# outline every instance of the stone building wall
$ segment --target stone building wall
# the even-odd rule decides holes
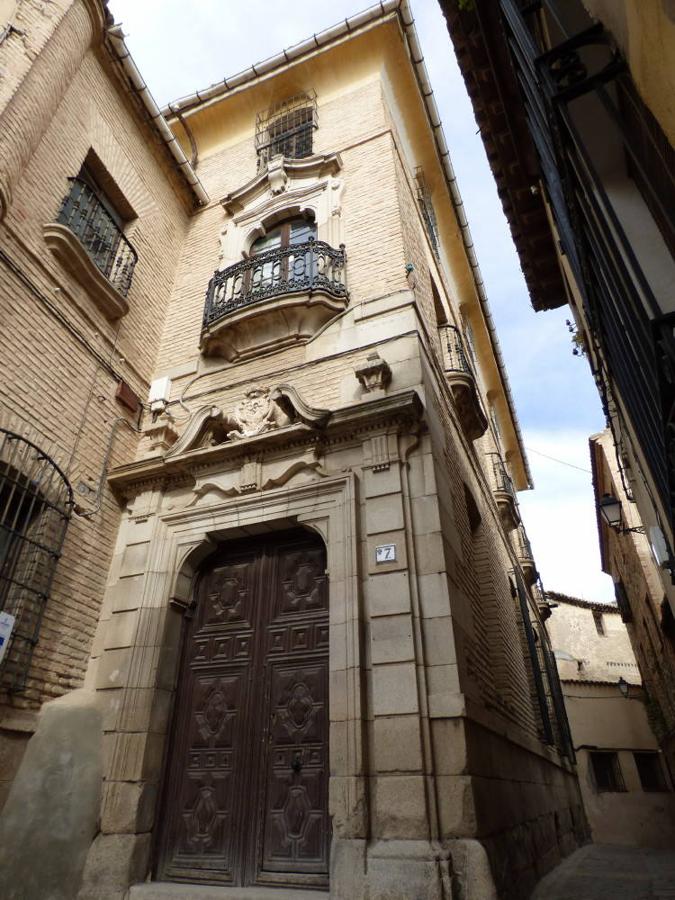
[[[671,772],[675,770],[675,631],[667,600],[662,590],[662,578],[651,547],[649,533],[617,533],[599,521],[599,535],[603,568],[615,581],[618,601],[623,599],[622,614],[647,695],[651,726],[667,758]],[[591,438],[590,444],[598,497],[609,492],[622,503],[622,522],[625,527],[641,527],[633,504],[628,500],[619,471],[611,434],[604,432]],[[631,470],[626,468],[623,474],[631,490],[634,484]]]
[[[331,896],[337,899],[446,897],[451,885],[516,900],[585,834],[574,772],[562,742],[545,741],[535,670],[518,596],[522,581],[511,532],[497,503],[490,455],[501,449],[495,429],[472,441],[448,376],[438,313],[460,326],[465,312],[482,328],[473,398],[476,409],[487,409],[486,383],[502,412],[502,425],[515,431],[498,368],[420,98],[400,37],[398,15],[353,35],[188,117],[201,152],[198,171],[212,201],[188,220],[184,192],[93,52],[82,53],[82,64],[19,180],[12,183],[13,200],[4,227],[49,291],[58,286],[57,310],[115,360],[96,374],[100,359],[77,367],[92,380],[74,379],[72,363],[48,364],[27,405],[10,398],[16,413],[29,408],[68,452],[81,422],[68,391],[71,382],[88,414],[75,459],[98,473],[114,410],[112,396],[118,372],[143,399],[153,378],[171,377],[171,399],[163,415],[143,417],[141,441],[125,428],[113,446],[103,517],[73,522],[59,576],[70,580],[77,623],[75,678],[55,690],[80,685],[84,658],[90,656],[83,688],[44,718],[17,784],[45,806],[44,817],[78,824],[77,853],[65,880],[54,838],[32,824],[17,788],[0,823],[0,885],[23,876],[36,892],[55,878],[83,900],[120,900],[157,870],[156,848],[168,795],[165,778],[185,616],[190,614],[195,581],[211,551],[233,539],[296,528],[312,530],[325,544],[329,585]],[[239,261],[255,220],[273,223],[303,192],[315,191],[319,238],[346,244],[349,299],[346,309],[302,343],[235,362],[199,352],[205,292],[214,270]],[[42,247],[39,231],[61,197],[52,170],[75,171],[91,144],[138,215],[128,231],[141,256],[118,335]],[[318,117],[313,156],[294,169],[268,166],[255,184],[254,112],[300,88],[317,90]],[[103,735],[91,716],[81,728],[90,781],[76,813],[63,776],[38,784],[52,726],[76,716],[79,705],[100,715]],[[427,168],[443,230],[440,271],[424,229],[412,179],[419,158]],[[247,432],[237,411],[250,409],[252,387],[270,418],[266,426]],[[28,827],[42,864],[31,871],[20,848]],[[541,629],[536,595],[523,586],[528,619]],[[41,402],[51,368],[60,406]],[[526,470],[516,440],[507,464]],[[396,559],[377,563],[376,548],[391,546]],[[94,818],[98,772],[103,774],[99,820]],[[48,695],[55,680],[48,674],[34,698]],[[392,104],[401,102],[413,116],[395,116]]]
[[[558,661],[572,736],[576,750],[580,786],[594,842],[669,849],[675,837],[675,796],[667,758],[659,749],[647,700],[627,629],[616,607],[548,593],[553,612],[547,624]],[[591,756],[599,751],[615,754],[617,784],[612,788],[598,784]],[[661,789],[642,784],[635,753],[646,753],[663,776]],[[623,678],[625,697],[618,685]]]
[[[100,512],[86,519],[73,515],[44,616],[24,692],[1,696],[0,733],[3,802],[41,703],[67,693],[83,683],[120,516],[119,506],[103,479],[100,499],[97,490],[104,465],[113,466],[135,454],[138,418],[114,399],[122,379],[144,401],[158,346],[166,302],[187,219],[188,198],[149,128],[126,98],[83,3],[48,4],[40,14],[34,4],[20,3],[14,22],[26,32],[24,38],[11,33],[0,47],[0,62],[12,75],[0,80],[1,90],[14,89],[0,120],[0,142],[6,151],[0,163],[0,180],[12,176],[11,204],[0,224],[0,301],[1,309],[0,351],[5,371],[0,393],[0,425],[32,440],[61,466],[76,490],[75,498],[84,510],[100,508]],[[114,321],[107,320],[80,282],[49,251],[42,231],[45,223],[54,222],[64,196],[89,151],[93,150],[135,213],[127,233],[139,256],[128,298],[129,314]],[[14,177],[13,160],[31,150],[23,117],[17,123],[14,104],[27,103],[31,109],[31,136],[37,140],[18,177]],[[35,84],[34,53],[51,54],[49,86]],[[86,50],[87,26],[91,46]]]

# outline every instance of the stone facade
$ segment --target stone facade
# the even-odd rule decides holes
[[[577,761],[581,791],[594,843],[671,849],[675,838],[675,797],[668,759],[659,749],[651,724],[650,703],[644,690],[626,626],[617,607],[579,600],[551,592],[546,595],[553,610],[547,626],[557,658]],[[600,763],[611,757],[615,768],[615,784],[599,783],[592,759],[600,754]],[[653,783],[642,780],[637,764],[644,759],[654,778]]]
[[[626,488],[632,491],[635,480],[630,469],[621,470],[610,432],[604,432],[591,438],[590,445],[596,495],[599,499],[608,493],[620,501],[622,513],[621,529],[638,527],[638,531],[618,531],[610,527],[598,515],[598,529],[603,570],[614,580],[617,599],[648,698],[647,707],[650,714],[650,722],[671,772],[675,770],[675,627],[667,598],[662,591],[662,571],[657,558],[660,550],[653,532],[641,525],[634,503],[629,499]]]
[[[407,4],[386,4],[303,49],[288,52],[210,99],[188,97],[171,126],[185,146],[194,145],[200,180],[162,144],[165,123],[123,92],[133,70],[99,3],[72,2],[4,112],[7,123],[29,95],[43,54],[62,54],[61,98],[40,97],[43,121],[26,148],[21,130],[2,174],[4,299],[16,319],[3,333],[13,365],[5,405],[14,424],[55,455],[79,495],[24,692],[4,699],[5,752],[10,753],[21,715],[62,694],[46,709],[0,820],[0,833],[14,834],[28,795],[36,811],[41,797],[51,821],[66,813],[78,821],[81,842],[70,866],[37,820],[33,845],[42,849],[31,891],[48,882],[57,897],[123,899],[130,885],[152,879],[167,789],[165,771],[184,632],[205,560],[234,540],[300,528],[318,535],[325,546],[329,587],[330,897],[341,898],[524,897],[538,877],[585,838],[585,824],[548,645],[514,492],[530,485],[504,370],[450,191],[442,134],[421,94],[426,72],[409,61],[416,38]],[[83,270],[77,247],[49,249],[58,202],[92,153],[100,182],[125,219],[124,234],[139,253],[125,304],[93,300],[101,273]],[[299,93],[318,108],[310,155],[256,157],[256,114]],[[67,804],[80,757],[64,757],[46,787],[36,775],[51,735],[61,740],[64,720],[80,721],[91,772],[103,771],[102,789],[89,777],[77,811]],[[312,228],[315,241],[256,261],[254,244],[291,220]],[[5,851],[0,879],[22,898],[25,859]],[[153,382],[152,404],[138,420],[115,401],[120,381],[144,401]],[[27,355],[41,360],[28,378]],[[210,319],[202,319],[209,280]],[[430,212],[441,236],[436,253]],[[420,194],[419,168],[431,193]]]

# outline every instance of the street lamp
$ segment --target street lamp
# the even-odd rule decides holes
[[[624,698],[624,699],[628,699],[629,695],[630,686],[628,682],[621,676],[618,681],[618,687],[620,692]]]
[[[621,507],[621,503],[612,495],[605,493],[598,503],[598,508],[603,519],[608,526],[615,529],[619,528],[621,524],[621,518],[622,514]]]
[[[622,507],[620,501],[611,494],[605,493],[598,502],[597,507],[604,522],[618,534],[635,533],[645,533],[645,527],[641,526],[630,528],[626,528],[622,527]]]

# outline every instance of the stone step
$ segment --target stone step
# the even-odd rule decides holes
[[[328,900],[328,892],[321,890],[314,890],[258,887],[231,887],[162,882],[149,882],[132,886],[128,895],[129,900]]]

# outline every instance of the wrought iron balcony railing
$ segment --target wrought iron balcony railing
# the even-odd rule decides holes
[[[442,330],[444,338],[446,354],[445,361],[446,371],[462,372],[475,377],[472,366],[464,346],[464,342],[461,334],[458,328],[452,325],[445,325]]]
[[[239,308],[265,300],[290,294],[323,292],[333,297],[342,298],[348,296],[344,280],[345,258],[345,245],[336,250],[324,242],[311,239],[304,243],[265,251],[226,268],[215,272],[208,286],[203,323],[204,328]]]
[[[488,426],[488,422],[481,400],[473,367],[460,331],[455,325],[445,325],[440,327],[444,369],[451,389],[462,427],[467,438],[472,441],[484,434]]]
[[[127,296],[138,257],[136,252],[110,213],[94,190],[84,181],[77,177],[70,177],[71,190],[62,203],[57,219],[58,223],[66,226],[78,239],[97,268],[123,297]]]
[[[508,473],[504,462],[499,453],[491,452],[487,456],[493,490],[504,528],[509,531],[517,527],[520,523],[516,492],[511,478]]]
[[[516,496],[515,489],[512,481],[506,469],[505,464],[499,453],[491,452],[487,454],[492,473],[493,489],[510,495],[516,501]]]
[[[528,585],[532,585],[536,580],[537,576],[537,572],[532,549],[528,537],[522,524],[513,532],[513,546],[518,560],[522,568],[524,578]]]
[[[530,542],[522,525],[515,531],[514,543],[517,556],[519,560],[533,560],[533,554]]]

